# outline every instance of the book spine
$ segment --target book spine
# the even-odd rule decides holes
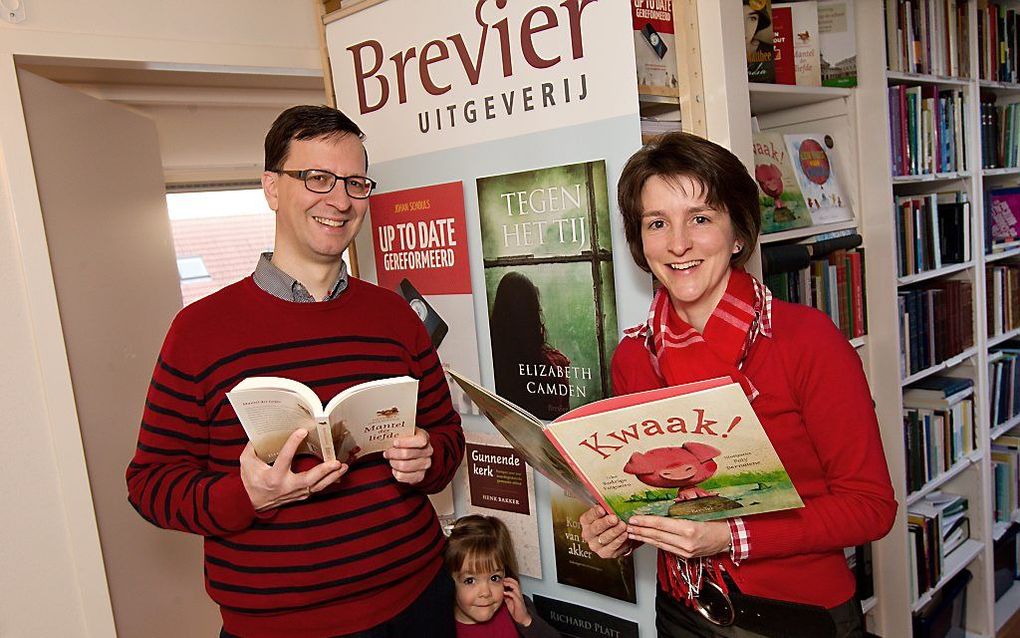
[[[331,462],[337,460],[331,428],[327,420],[323,418],[318,421],[316,428],[323,460],[325,462]]]

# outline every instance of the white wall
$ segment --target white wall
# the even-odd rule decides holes
[[[115,634],[63,339],[15,69],[15,55],[116,61],[159,68],[203,67],[213,71],[245,66],[258,71],[320,68],[314,0],[285,2],[265,0],[221,0],[215,3],[187,0],[175,2],[95,0],[89,3],[49,0],[24,0],[28,20],[15,25],[0,21],[0,268],[0,324],[3,328],[3,362],[0,366],[0,404],[3,408],[2,430],[7,439],[1,475],[0,505],[6,515],[0,530],[0,558],[5,570],[0,582],[0,636],[111,636]],[[141,402],[140,397],[124,397],[124,401]]]

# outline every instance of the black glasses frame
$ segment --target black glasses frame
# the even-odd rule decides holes
[[[367,199],[378,185],[376,181],[363,176],[340,176],[323,169],[314,169],[292,170],[277,169],[272,172],[283,174],[301,180],[308,191],[320,194],[325,194],[330,192],[335,188],[337,181],[343,181],[346,194],[353,199]],[[325,190],[316,190],[309,185],[308,178],[311,174],[325,176],[329,176],[333,178],[332,184]],[[363,195],[357,195],[350,192],[350,180],[362,180],[368,184],[369,188],[367,193]]]

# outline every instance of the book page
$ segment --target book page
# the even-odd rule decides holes
[[[451,370],[448,374],[459,384],[496,428],[525,459],[528,464],[565,490],[590,506],[599,504],[586,485],[577,475],[570,463],[546,436],[543,423],[525,411]]]
[[[327,417],[333,432],[337,459],[348,463],[363,455],[388,449],[393,439],[414,435],[416,417],[418,380],[405,376],[373,382],[369,382],[347,389],[329,402]]]
[[[264,388],[260,389],[242,389],[240,384],[228,393],[228,397],[259,458],[268,463],[272,463],[292,432],[300,428],[308,429],[309,434],[299,447],[297,453],[307,453],[322,457],[316,430],[317,422],[305,397],[289,390]]]
[[[738,383],[631,406],[616,410],[550,424],[548,431],[622,521],[638,513],[696,520],[711,520],[798,507],[803,504],[780,460]]]

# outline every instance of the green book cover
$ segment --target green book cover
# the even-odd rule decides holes
[[[757,183],[761,208],[763,234],[804,227],[812,225],[812,218],[797,178],[783,135],[779,133],[758,132],[753,135],[753,147],[755,163],[754,177]]]
[[[610,395],[609,363],[617,342],[617,328],[609,217],[610,210],[605,161],[599,160],[479,178],[477,184],[484,270],[496,393],[547,421],[579,406]]]

